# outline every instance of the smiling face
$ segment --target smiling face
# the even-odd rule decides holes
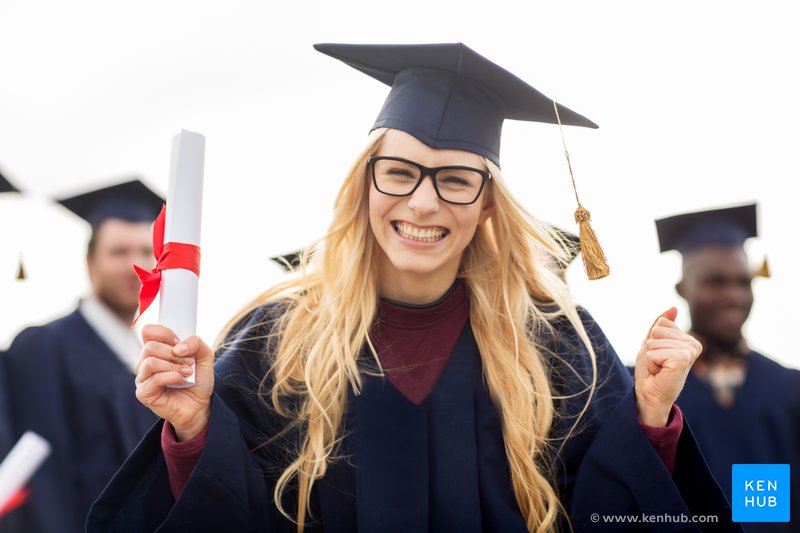
[[[401,197],[385,195],[376,189],[370,175],[369,206],[370,225],[379,247],[378,256],[379,276],[382,295],[411,302],[409,297],[425,288],[433,296],[441,295],[454,281],[464,250],[471,241],[478,225],[484,222],[492,213],[491,186],[486,186],[477,201],[468,205],[455,205],[442,201],[437,195],[431,180],[427,175],[412,195]],[[485,169],[482,156],[466,151],[432,149],[412,136],[399,130],[388,130],[375,155],[403,158],[428,167],[463,166]]]
[[[704,337],[726,347],[734,347],[742,339],[742,328],[749,314],[753,301],[751,282],[752,278],[746,255],[743,249],[735,247],[710,247],[692,252],[684,258],[684,277],[677,287],[679,294],[688,302],[692,323],[692,329]]]

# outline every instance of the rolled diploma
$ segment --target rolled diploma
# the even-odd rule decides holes
[[[51,452],[51,447],[48,441],[32,431],[27,431],[20,438],[0,465],[0,507],[8,501],[11,496],[24,487]]]
[[[200,246],[200,239],[204,162],[205,138],[200,134],[184,130],[173,137],[165,228],[164,243],[179,242]],[[182,340],[196,333],[198,289],[198,278],[192,271],[181,269],[169,269],[162,272],[159,309],[159,323],[169,328]],[[175,388],[183,388],[193,385],[195,381],[194,364],[193,371],[184,384],[171,386]]]

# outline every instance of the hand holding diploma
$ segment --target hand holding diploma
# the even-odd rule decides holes
[[[153,246],[157,261],[156,267],[150,272],[134,267],[142,283],[140,298],[140,314],[144,312],[160,291],[159,323],[169,328],[180,338],[188,338],[196,333],[197,300],[200,256],[200,224],[201,220],[205,139],[199,134],[183,130],[173,138],[167,204],[168,208],[161,213],[155,223],[153,231]],[[195,382],[193,372],[182,383],[171,383],[172,387],[189,387]]]
[[[210,411],[210,399],[214,389],[213,350],[198,337],[191,336],[181,341],[173,331],[163,325],[146,325],[141,332],[145,342],[140,359],[136,367],[136,398],[160,417],[171,423],[175,429],[178,440],[185,440],[199,433],[208,423]],[[189,374],[194,374],[195,380],[194,387],[181,388]]]
[[[25,487],[33,475],[49,455],[51,451],[50,443],[34,432],[29,431],[24,433],[0,465],[0,517],[25,501]]]

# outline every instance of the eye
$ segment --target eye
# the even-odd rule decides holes
[[[393,177],[412,178],[416,178],[414,174],[410,169],[402,167],[393,167],[386,170],[387,174]]]
[[[442,177],[439,181],[442,183],[450,185],[465,186],[469,185],[469,183],[466,179],[456,176],[451,175],[447,175]]]
[[[482,176],[478,173],[472,170],[460,168],[442,168],[437,175],[437,182],[440,187],[445,187],[452,190],[461,189],[472,189],[480,187]]]

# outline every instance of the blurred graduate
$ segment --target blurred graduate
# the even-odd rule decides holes
[[[392,87],[368,140],[341,185],[328,234],[302,257],[293,277],[266,291],[229,322],[216,353],[198,337],[180,340],[163,325],[144,326],[145,343],[136,378],[138,398],[166,421],[149,432],[94,505],[87,526],[89,532],[146,531],[506,532],[608,529],[600,515],[717,515],[721,529],[739,530],[729,522],[730,512],[674,402],[701,345],[674,324],[674,308],[655,318],[638,358],[635,385],[597,323],[574,303],[552,257],[566,265],[568,255],[545,225],[528,214],[510,194],[499,170],[500,131],[505,118],[592,127],[590,120],[555,103],[522,80],[463,45],[324,45],[315,47]],[[591,272],[600,277],[608,270],[595,249]],[[196,363],[195,385],[182,386]],[[666,526],[686,531],[687,523]],[[304,179],[299,165],[293,179]],[[583,224],[589,213],[578,210]]]
[[[713,473],[730,499],[733,464],[790,464],[792,504],[792,521],[788,523],[745,524],[745,531],[800,531],[800,393],[800,371],[784,367],[751,347],[742,331],[754,300],[752,282],[754,275],[744,248],[746,240],[757,236],[757,205],[750,204],[682,214],[656,220],[661,252],[679,251],[683,259],[683,275],[676,287],[677,293],[687,302],[691,317],[691,334],[701,341],[704,351],[695,363],[677,402],[685,414]],[[765,264],[755,275],[769,275]]]
[[[29,429],[49,440],[53,449],[51,456],[32,480],[29,502],[14,512],[24,522],[26,531],[67,533],[83,531],[90,506],[154,420],[155,416],[135,399],[134,369],[142,344],[130,326],[138,306],[139,283],[132,266],[154,264],[150,227],[164,200],[136,179],[58,200],[62,205],[88,222],[92,230],[86,257],[92,292],[68,315],[47,324],[23,330],[13,341],[3,359],[14,438]]]
[[[3,366],[4,354],[0,349],[0,461],[1,463],[14,445],[14,437],[11,426],[7,395],[7,385]],[[20,527],[19,520],[16,516],[10,516],[10,512],[11,502],[6,502],[0,501],[0,531],[14,533],[22,531]],[[0,194],[18,192],[18,189],[13,185],[0,173]],[[4,245],[8,243],[0,243]]]
[[[2,364],[3,360],[3,352],[0,350],[0,462],[11,448],[13,444],[7,409],[6,389]],[[17,192],[17,189],[0,173],[0,194],[7,193]]]

